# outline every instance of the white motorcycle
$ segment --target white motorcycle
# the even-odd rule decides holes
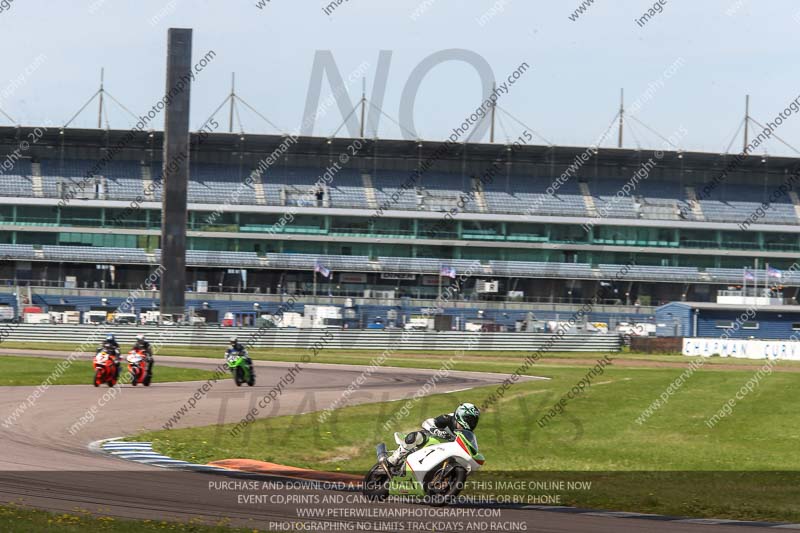
[[[434,505],[443,505],[456,499],[463,488],[468,475],[481,468],[485,461],[484,457],[479,451],[476,437],[471,431],[457,430],[455,441],[449,441],[430,435],[426,444],[420,449],[408,455],[402,465],[392,466],[386,461],[387,453],[385,444],[381,443],[377,448],[378,461],[366,475],[363,484],[363,492],[369,500],[383,501],[389,496],[412,496],[419,497]],[[395,440],[399,446],[404,442],[405,434],[395,433]]]

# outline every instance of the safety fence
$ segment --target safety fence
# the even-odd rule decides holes
[[[143,333],[152,341],[169,346],[227,346],[229,337],[236,335],[242,343],[257,347],[308,348],[323,340],[326,348],[344,349],[397,350],[439,350],[452,351],[462,349],[468,340],[472,350],[517,351],[535,351],[549,345],[548,351],[593,352],[620,351],[621,337],[615,334],[567,334],[555,339],[552,333],[497,332],[428,331],[315,329],[236,328],[209,326],[166,326],[66,325],[2,324],[0,328],[0,349],[7,342],[62,343],[80,345],[91,339],[101,339],[106,332],[113,333],[121,344],[132,343],[137,333]]]

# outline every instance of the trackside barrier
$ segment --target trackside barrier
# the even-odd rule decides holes
[[[436,332],[432,331],[368,330],[278,329],[241,328],[207,326],[194,327],[186,326],[117,326],[8,324],[0,348],[8,341],[81,344],[96,330],[113,333],[121,345],[132,343],[137,333],[143,333],[152,341],[158,340],[159,344],[177,346],[218,346],[222,350],[227,347],[229,336],[236,335],[244,344],[255,334],[254,347],[310,348],[325,336],[325,348],[383,350],[389,348],[400,350],[434,350],[455,351],[463,348],[465,332],[455,331]],[[620,351],[621,337],[615,334],[568,334],[552,343],[553,335],[544,333],[484,332],[474,344],[474,351],[505,350],[535,351],[552,342],[550,351],[595,352]]]

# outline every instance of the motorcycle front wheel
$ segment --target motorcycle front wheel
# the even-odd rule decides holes
[[[466,470],[462,467],[458,466],[447,469],[444,464],[430,472],[426,477],[424,485],[426,494],[426,499],[432,506],[442,506],[456,499],[463,488],[467,474]]]
[[[390,479],[382,465],[379,463],[372,467],[372,468],[366,475],[363,482],[363,486],[362,490],[365,497],[371,501],[385,501],[389,494],[389,485]]]

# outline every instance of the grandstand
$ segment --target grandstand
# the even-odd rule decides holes
[[[363,141],[364,147],[327,181],[319,179],[351,144],[351,139],[299,138],[289,151],[249,184],[244,179],[285,140],[285,136],[212,134],[203,139],[192,136],[187,261],[191,291],[203,280],[210,290],[275,294],[311,281],[317,262],[334,271],[333,278],[320,283],[321,294],[359,294],[368,291],[394,291],[395,297],[436,298],[443,265],[471,275],[457,297],[466,300],[513,300],[580,303],[602,293],[604,300],[648,306],[674,300],[712,301],[717,290],[742,282],[742,268],[757,259],[780,269],[792,264],[800,249],[800,200],[794,192],[775,200],[765,214],[744,232],[737,226],[799,168],[797,159],[748,157],[720,180],[733,155],[668,152],[628,196],[617,194],[649,154],[640,150],[602,149],[557,188],[552,184],[586,148],[526,146],[514,151],[501,144],[463,144],[452,147],[429,171],[414,179],[415,171],[438,149],[439,143],[386,140]],[[132,288],[160,261],[162,132],[140,132],[88,179],[86,175],[128,132],[51,128],[0,181],[0,278],[6,286],[35,285],[58,286],[74,275],[77,288]],[[0,128],[0,158],[15,151],[27,128]],[[476,293],[476,280],[499,280],[498,293]],[[503,170],[482,187],[478,179],[494,163]],[[800,277],[786,275],[784,286],[800,286]],[[615,278],[625,264],[633,264],[620,280]],[[113,279],[102,265],[115,265]]]

